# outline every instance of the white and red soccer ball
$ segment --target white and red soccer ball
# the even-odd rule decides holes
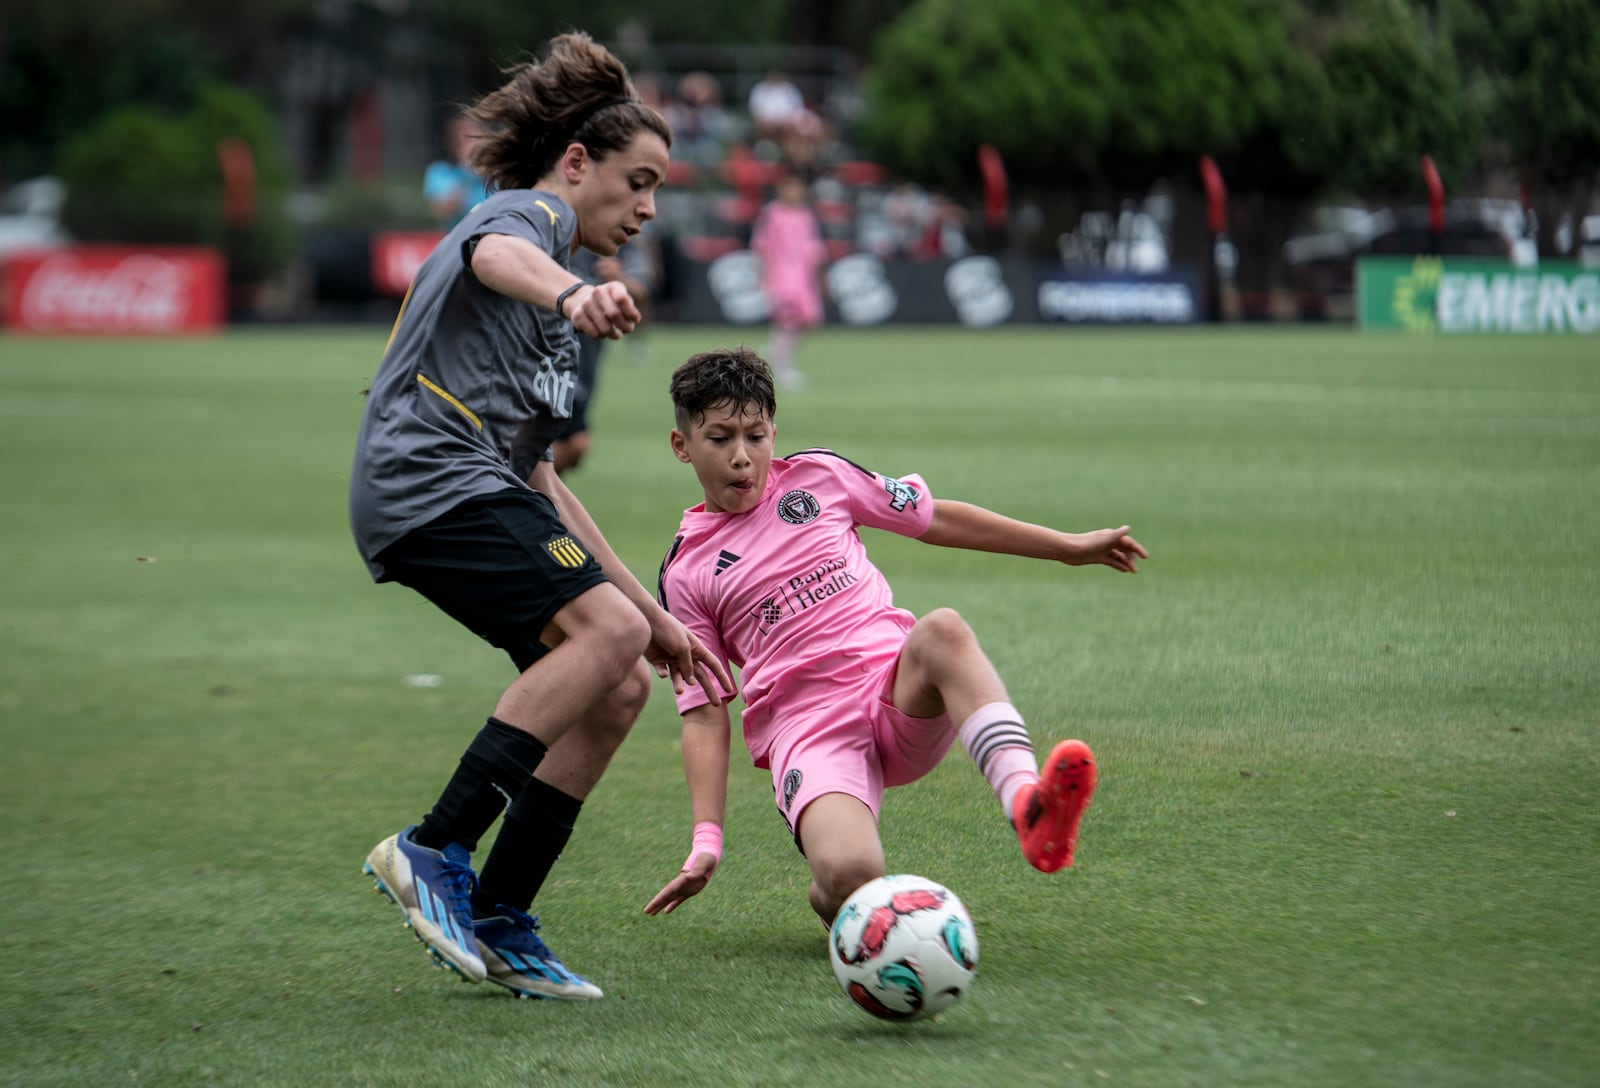
[[[834,974],[847,995],[870,1014],[888,1020],[912,1020],[933,1016],[961,1001],[977,975],[978,940],[971,918],[958,896],[937,882],[914,875],[891,875],[872,880],[855,891],[838,912],[830,933],[830,958]]]

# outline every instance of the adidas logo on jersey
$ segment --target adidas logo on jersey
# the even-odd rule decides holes
[[[719,553],[713,578],[729,568],[734,563],[738,561],[741,557],[723,549]]]

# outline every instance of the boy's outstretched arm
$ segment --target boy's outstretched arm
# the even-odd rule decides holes
[[[1103,564],[1127,573],[1137,572],[1137,559],[1149,557],[1146,549],[1128,534],[1129,526],[1078,533],[1069,533],[1013,519],[973,504],[936,498],[933,518],[929,528],[919,539],[935,545],[1057,561],[1071,565]]]
[[[679,873],[660,890],[644,908],[646,914],[670,913],[684,901],[703,890],[721,859],[721,829],[724,824],[731,739],[730,716],[726,705],[704,704],[683,714],[682,752],[695,829],[694,844]]]
[[[644,655],[660,677],[670,679],[676,693],[681,693],[688,684],[698,684],[714,703],[720,700],[717,683],[726,691],[734,691],[733,680],[722,662],[676,619],[659,606],[656,599],[618,558],[583,505],[555,472],[551,461],[538,461],[528,477],[528,484],[551,499],[564,524],[584,543],[613,583],[627,596],[650,624],[652,639]]]

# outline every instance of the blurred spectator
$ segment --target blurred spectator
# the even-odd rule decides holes
[[[953,260],[972,254],[973,248],[968,233],[968,213],[959,203],[945,194],[930,192],[913,183],[902,182],[883,195],[872,214],[863,216],[860,226],[861,247],[884,259],[901,258],[920,261],[943,259]]]
[[[715,77],[704,71],[692,71],[681,78],[677,86],[675,101],[668,104],[665,115],[674,133],[674,156],[704,166],[714,165],[722,159],[724,146],[731,136],[731,121],[723,105],[721,86]]]
[[[435,223],[442,229],[448,230],[486,196],[484,182],[471,166],[471,153],[483,131],[476,121],[466,116],[456,116],[447,124],[446,141],[448,158],[435,161],[426,168],[423,185],[423,194]]]
[[[616,257],[600,257],[582,246],[572,257],[571,270],[589,283],[622,282],[648,322],[651,304],[660,281],[660,257],[653,221],[645,221],[640,233],[618,251]],[[551,446],[556,473],[563,475],[577,468],[592,444],[588,414],[597,385],[602,352],[608,340],[579,335],[577,383],[571,415]],[[643,349],[642,333],[636,330],[628,339],[628,351]]]
[[[799,388],[805,380],[792,361],[802,332],[821,323],[823,317],[821,276],[826,257],[819,221],[809,204],[807,184],[800,176],[789,174],[779,182],[776,198],[762,209],[752,233],[751,248],[761,260],[764,287],[771,307],[772,338],[766,355],[778,380],[786,388]]]
[[[806,103],[798,87],[781,70],[770,70],[750,91],[747,105],[757,140],[766,139],[779,143],[789,128],[797,122],[806,110]]]
[[[633,79],[636,94],[643,103],[669,120],[670,100],[664,86],[662,77],[653,71],[638,72]]]
[[[804,107],[794,116],[778,140],[779,159],[787,170],[809,181],[816,179],[826,168],[826,153],[831,137],[828,127],[820,116],[808,108]]]
[[[931,202],[925,191],[915,183],[903,182],[894,187],[884,198],[882,211],[887,227],[885,256],[908,256],[916,251],[926,231],[926,224],[931,218]]]
[[[968,255],[972,251],[966,232],[966,212],[954,199],[942,194],[934,196],[929,224],[924,233],[921,251],[929,259],[941,258],[954,260]]]

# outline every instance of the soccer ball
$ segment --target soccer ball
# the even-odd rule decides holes
[[[838,912],[830,933],[830,959],[835,977],[850,999],[874,1016],[891,1020],[913,1020],[933,1016],[956,1004],[966,994],[976,975],[979,941],[967,910],[954,892],[934,881],[914,875],[890,875],[870,881],[855,891]]]

